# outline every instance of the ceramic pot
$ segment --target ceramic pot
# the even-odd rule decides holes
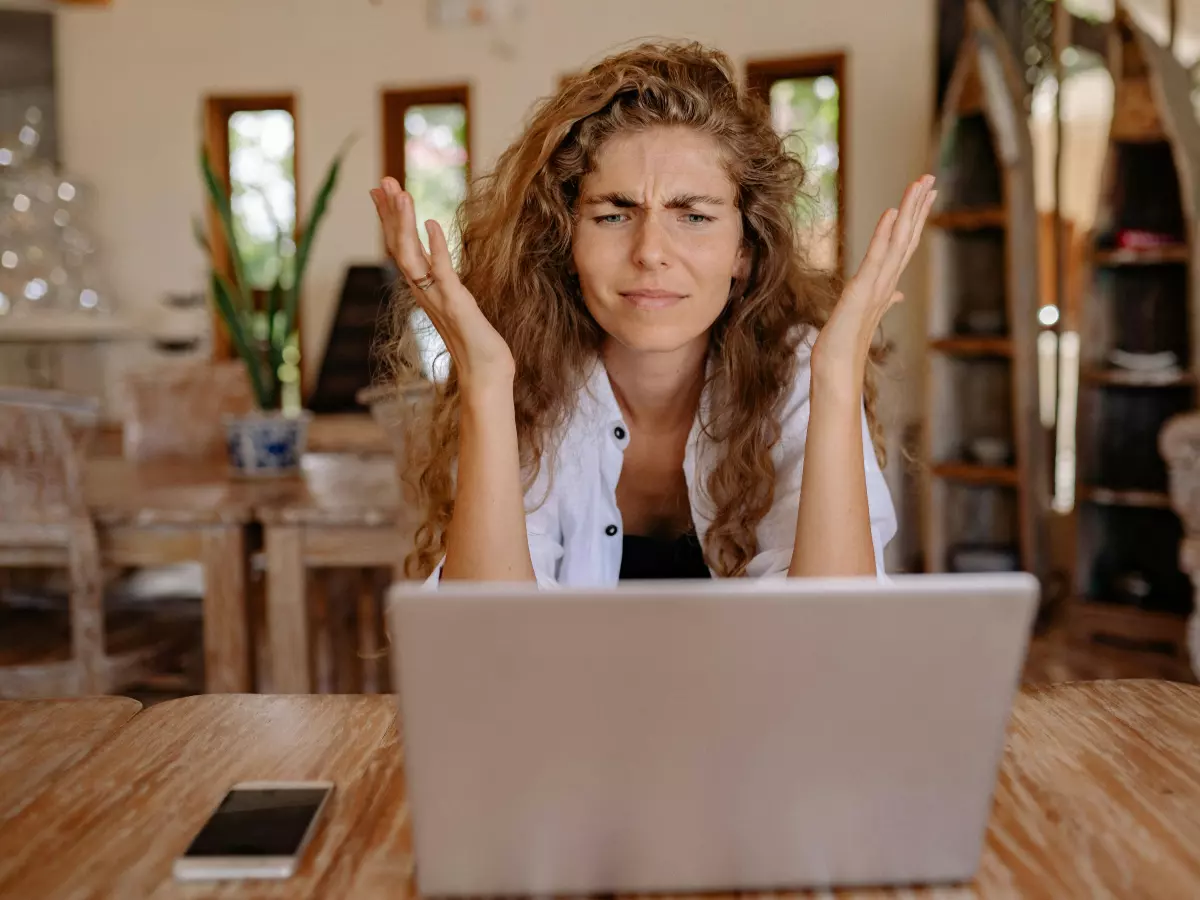
[[[246,415],[225,417],[227,452],[232,473],[237,477],[262,478],[293,476],[299,473],[301,460],[306,447],[308,426],[312,415],[306,411],[295,414],[257,411]]]

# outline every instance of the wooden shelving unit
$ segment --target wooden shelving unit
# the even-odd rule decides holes
[[[924,559],[926,571],[1022,570],[1045,576],[1050,473],[1049,442],[1039,423],[1037,371],[1038,255],[1039,228],[1034,199],[1032,150],[1018,65],[1000,29],[982,2],[967,3],[967,27],[935,137],[939,201],[929,220],[933,275],[927,331],[927,416],[924,429]]]
[[[1083,310],[1076,444],[1077,555],[1070,630],[1078,637],[1132,648],[1182,653],[1186,613],[1191,609],[1191,582],[1177,566],[1182,526],[1168,503],[1166,466],[1158,451],[1158,435],[1167,418],[1196,406],[1200,312],[1196,281],[1195,223],[1200,206],[1200,133],[1191,102],[1189,72],[1166,50],[1145,34],[1118,4],[1109,39],[1108,60],[1115,87],[1113,118],[1088,276],[1090,283]]]

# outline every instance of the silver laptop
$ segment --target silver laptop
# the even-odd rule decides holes
[[[397,584],[387,611],[402,715],[418,887],[429,896],[684,892],[954,882],[972,879],[979,865],[1010,708],[1021,677],[1039,586],[1029,574],[900,576],[885,584],[869,579],[625,583],[613,591],[444,584],[437,593]]]

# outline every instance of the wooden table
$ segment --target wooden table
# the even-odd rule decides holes
[[[353,897],[362,900],[412,896],[410,842],[395,701],[385,696],[225,696],[192,697],[148,709],[0,830],[0,896],[29,900],[119,896],[263,898]],[[1160,682],[1098,682],[1025,689],[1015,705],[982,866],[971,886],[925,890],[838,892],[843,897],[933,897],[1176,898],[1200,896],[1200,688]],[[171,865],[232,781],[253,778],[328,778],[338,785],[330,812],[297,876],[283,884],[228,883],[218,887],[186,888],[171,881]]]
[[[103,562],[117,566],[146,567],[196,561],[203,565],[205,588],[203,615],[206,692],[244,692],[252,689],[247,601],[247,560],[246,527],[253,521],[255,506],[281,494],[295,494],[297,486],[283,482],[234,481],[223,464],[149,463],[140,465],[121,458],[97,458],[87,462],[85,493],[87,505],[96,523]]]
[[[310,623],[306,592],[307,573],[310,568],[355,567],[399,567],[410,544],[405,525],[395,464],[391,456],[365,455],[361,456],[313,454],[305,456],[303,489],[257,504],[256,517],[263,524],[267,564],[267,624],[271,659],[270,690],[277,693],[303,693],[313,690],[313,675],[310,663]]]
[[[122,696],[70,700],[0,701],[0,825],[17,815],[52,782],[53,778],[84,757],[138,713],[142,704]]]

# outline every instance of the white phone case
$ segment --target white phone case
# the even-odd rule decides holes
[[[234,784],[221,799],[236,791],[250,791],[323,790],[325,794],[306,830],[294,855],[287,856],[227,857],[190,857],[182,854],[174,860],[173,873],[176,880],[187,881],[262,879],[286,879],[294,874],[326,808],[334,787],[333,781],[247,781]],[[205,823],[217,812],[215,806]]]

